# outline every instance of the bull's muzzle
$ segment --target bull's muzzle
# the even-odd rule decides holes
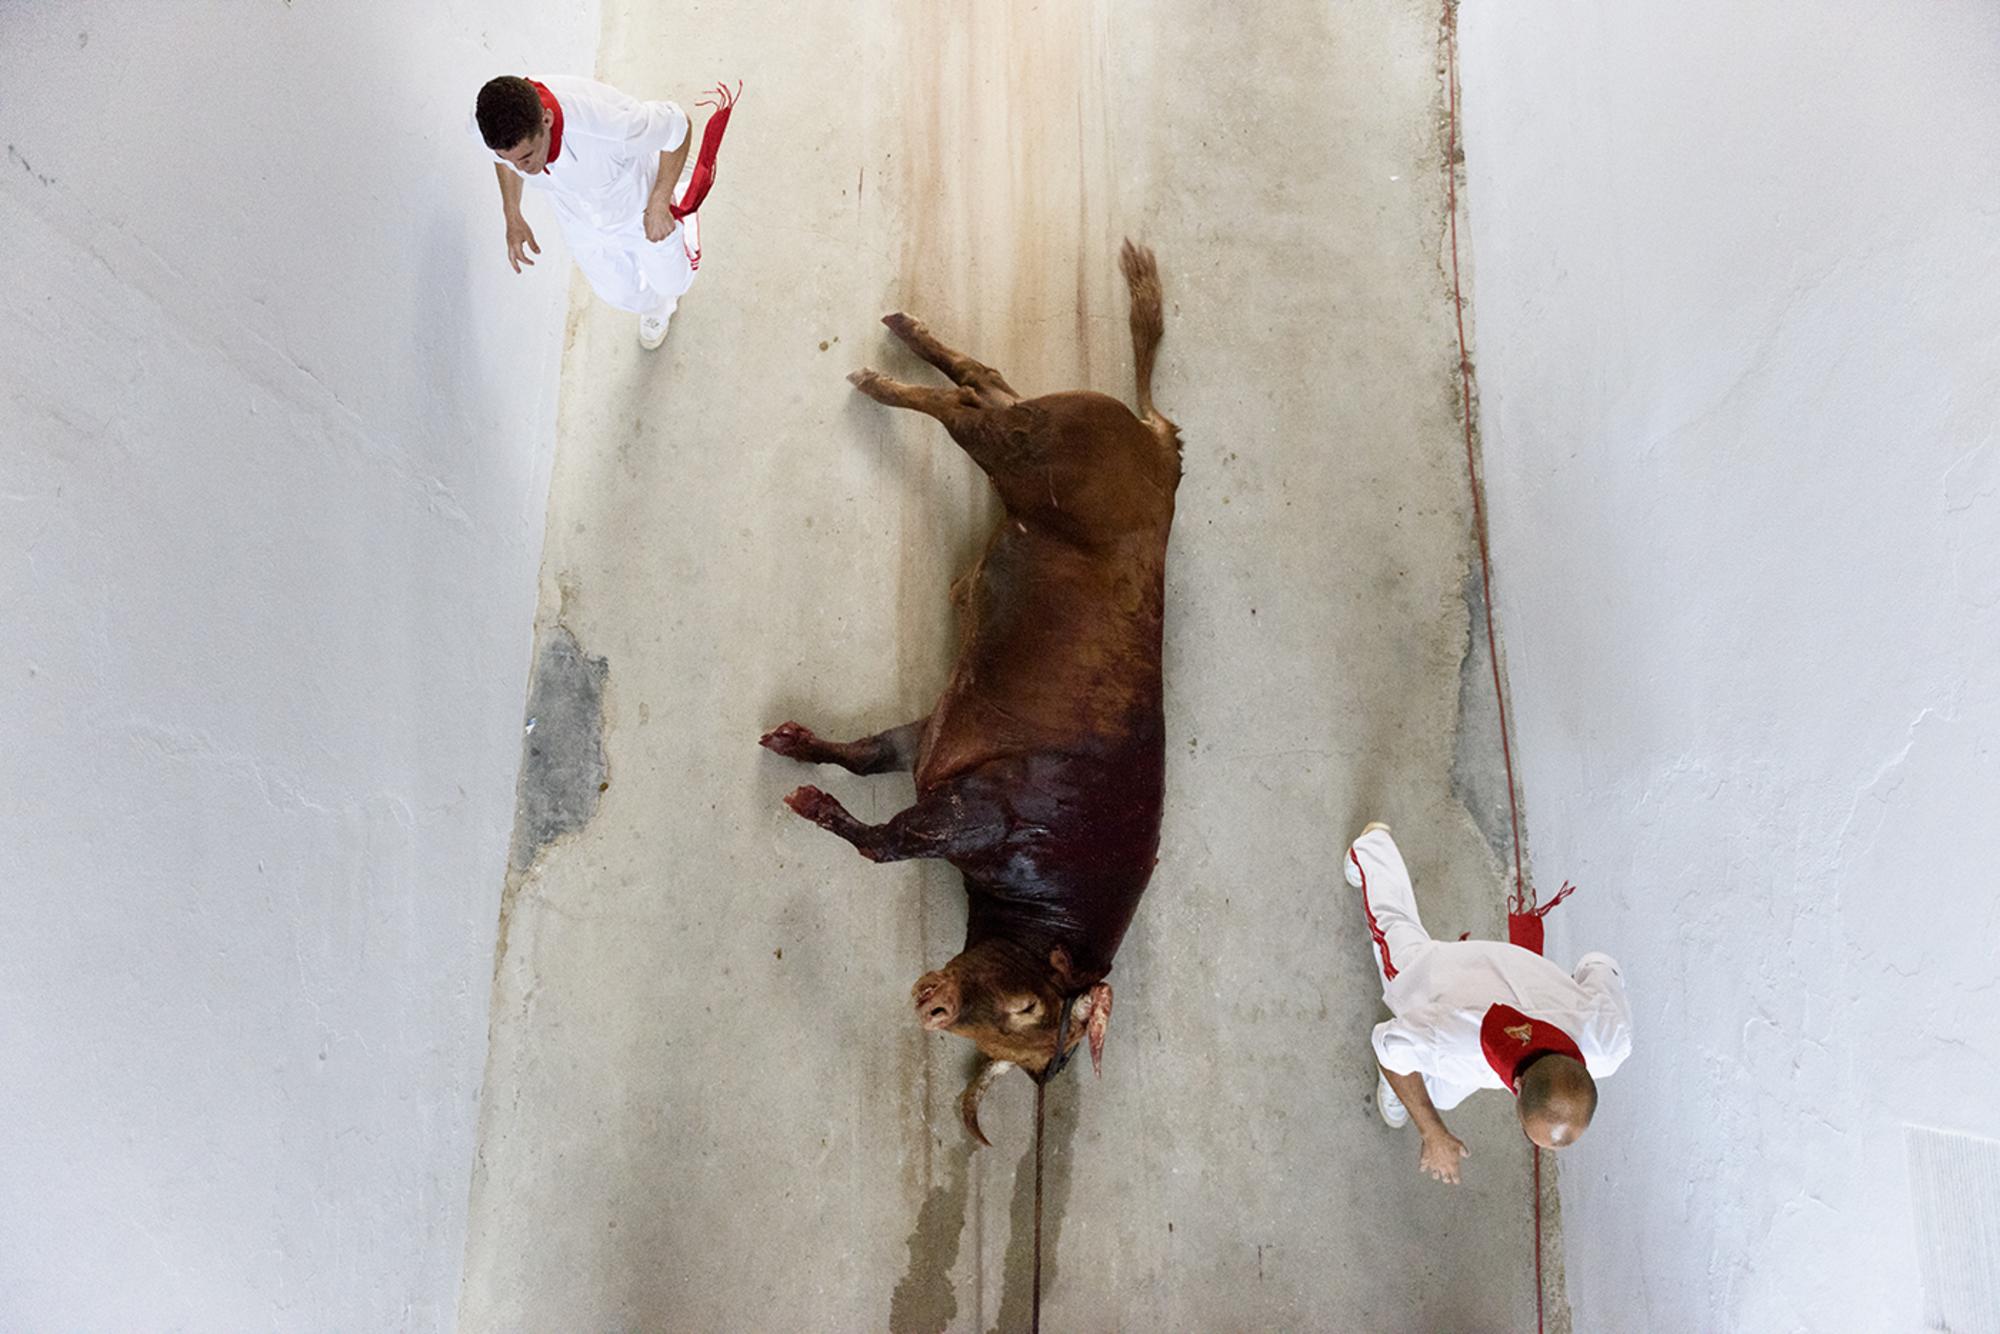
[[[935,1031],[947,1030],[957,1019],[962,1004],[956,982],[947,974],[931,974],[920,980],[913,990],[913,1005],[920,1022],[925,1029]]]

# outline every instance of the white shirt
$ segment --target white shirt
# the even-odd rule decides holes
[[[1593,1078],[1612,1074],[1631,1053],[1631,1017],[1620,969],[1608,955],[1594,952],[1583,956],[1572,975],[1531,951],[1510,944],[1485,941],[1439,941],[1422,950],[1390,987],[1390,1005],[1396,1016],[1373,1029],[1373,1046],[1382,1067],[1397,1074],[1423,1074],[1432,1101],[1440,1110],[1453,1107],[1476,1090],[1508,1087],[1483,1054],[1481,1023],[1492,1005],[1503,1004],[1557,1027],[1575,1041]]]
[[[559,153],[542,172],[521,177],[525,186],[548,194],[566,231],[579,224],[604,234],[621,234],[643,240],[643,212],[657,175],[659,154],[677,149],[687,138],[690,128],[687,114],[673,101],[639,101],[600,81],[574,76],[551,76],[540,80],[563,109],[563,130]],[[479,137],[476,119],[470,129]]]

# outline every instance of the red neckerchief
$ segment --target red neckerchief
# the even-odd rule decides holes
[[[528,80],[536,91],[544,109],[552,113],[552,122],[550,126],[550,145],[542,172],[547,173],[549,164],[558,157],[561,147],[564,120],[562,108],[557,100],[547,87],[538,81]]]
[[[1583,1063],[1583,1056],[1577,1044],[1557,1026],[1529,1017],[1503,1003],[1489,1007],[1481,1025],[1480,1036],[1482,1053],[1508,1089],[1518,1093],[1516,1086],[1519,1070],[1533,1057],[1548,1054],[1564,1055]]]

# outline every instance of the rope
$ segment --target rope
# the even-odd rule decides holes
[[[1533,906],[1533,896],[1523,869],[1516,783],[1511,754],[1511,732],[1501,680],[1493,607],[1490,547],[1473,426],[1472,365],[1466,336],[1457,222],[1456,173],[1458,158],[1458,82],[1456,70],[1456,0],[1446,0],[1441,26],[1447,61],[1448,147],[1445,164],[1455,320],[1460,359],[1465,454],[1470,482],[1474,525],[1480,559],[1485,629],[1497,708],[1510,815],[1515,884],[1509,903],[1510,911],[1524,911]]]
[[[1045,1085],[1038,1082],[1036,1086],[1036,1108],[1034,1210],[1034,1254],[1032,1296],[1031,1334],[1039,1334],[1040,1325],[1042,1256],[1043,1177],[1043,1146]]]
[[[1544,1324],[1542,1276],[1543,1272],[1541,1212],[1542,1149],[1536,1145],[1532,1150],[1533,1166],[1534,1215],[1534,1260],[1536,1283],[1537,1331],[1543,1331]]]
[[[1460,360],[1464,441],[1481,574],[1485,626],[1498,719],[1509,806],[1514,882],[1508,901],[1509,914],[1534,912],[1536,898],[1523,869],[1516,780],[1512,759],[1511,731],[1500,673],[1493,605],[1490,546],[1473,424],[1472,366],[1466,333],[1457,219],[1456,172],[1460,155],[1458,133],[1458,79],[1456,67],[1456,32],[1457,0],[1444,0],[1440,35],[1446,58],[1448,144],[1444,163],[1455,319]],[[1533,1149],[1533,1205],[1535,1288],[1538,1334],[1545,1330],[1542,1225],[1541,1149]]]

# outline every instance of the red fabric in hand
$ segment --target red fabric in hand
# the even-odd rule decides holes
[[[713,106],[717,109],[704,128],[703,139],[688,187],[679,201],[670,204],[670,213],[677,220],[684,219],[698,210],[715,180],[717,159],[730,114],[740,94],[741,83],[733,94],[724,84],[717,84],[713,99],[705,98],[697,102],[697,106]]]

